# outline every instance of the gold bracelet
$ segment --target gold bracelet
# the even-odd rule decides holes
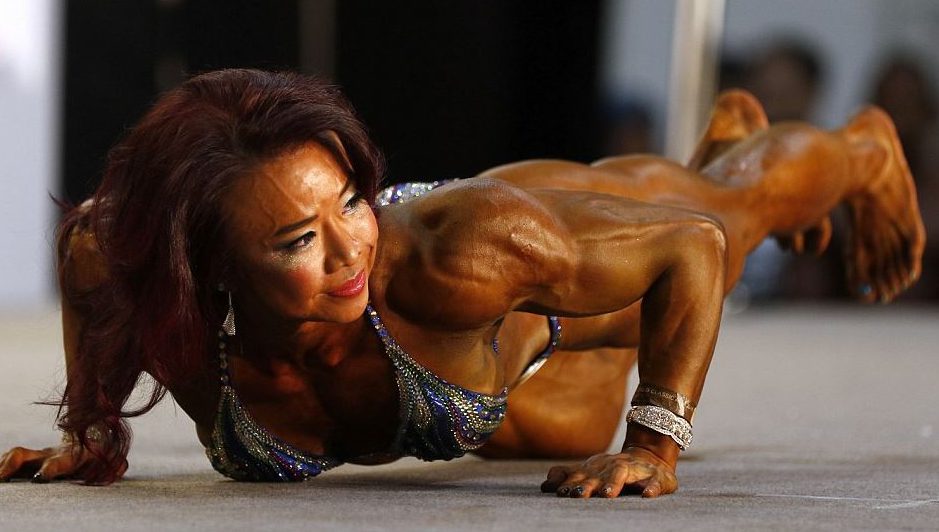
[[[686,395],[653,385],[640,383],[636,390],[631,402],[631,406],[642,406],[649,405],[664,408],[691,423],[696,406]]]

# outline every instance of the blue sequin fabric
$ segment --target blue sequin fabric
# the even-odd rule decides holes
[[[223,349],[220,356],[221,375],[221,394],[210,446],[205,449],[212,467],[225,476],[239,481],[282,482],[302,481],[316,476],[324,471],[340,465],[341,461],[332,457],[315,455],[303,452],[278,439],[260,425],[243,406],[231,384],[227,369],[227,361]]]
[[[402,349],[388,332],[374,308],[369,305],[366,312],[388,355],[395,367],[400,400],[400,428],[391,452],[413,456],[425,460],[448,460],[459,457],[482,446],[501,424],[506,412],[508,391],[505,387],[499,395],[490,395],[469,390],[448,382],[417,363]]]

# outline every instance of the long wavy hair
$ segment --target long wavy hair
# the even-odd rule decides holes
[[[81,328],[68,363],[67,382],[59,406],[58,426],[97,458],[80,475],[88,484],[108,484],[121,477],[132,435],[125,419],[151,410],[166,394],[166,386],[181,385],[205,371],[226,308],[215,290],[231,256],[225,237],[220,202],[234,182],[277,155],[307,142],[316,141],[333,152],[363,195],[371,202],[384,169],[383,159],[340,90],[320,80],[296,74],[236,69],[202,73],[165,94],[108,154],[102,182],[88,205],[67,211],[58,229],[59,279],[63,300],[81,319]],[[67,258],[78,232],[93,237],[107,273],[95,287],[78,288],[71,280]],[[144,371],[155,379],[147,401],[132,410],[124,407]]]

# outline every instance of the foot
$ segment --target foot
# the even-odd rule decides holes
[[[827,248],[831,240],[832,234],[832,224],[829,216],[825,216],[823,219],[804,230],[791,233],[773,235],[777,242],[782,249],[790,251],[798,255],[805,254],[811,254],[815,256],[821,256]]]
[[[925,241],[925,233],[918,207],[914,182],[892,121],[885,112],[875,107],[869,107],[857,115],[840,133],[852,144],[852,163],[862,180],[858,190],[844,198],[849,210],[852,229],[846,250],[849,288],[864,301],[889,302],[918,280],[921,270],[921,262]]]
[[[738,89],[731,89],[721,93],[715,103],[708,125],[687,166],[691,170],[700,170],[736,143],[754,133],[769,128],[768,119],[759,101],[751,93]]]

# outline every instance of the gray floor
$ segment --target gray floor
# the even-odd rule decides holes
[[[939,529],[939,309],[896,307],[789,307],[753,310],[727,318],[695,424],[696,446],[684,456],[678,471],[682,486],[677,494],[652,501],[626,497],[615,500],[561,500],[537,491],[549,462],[490,462],[469,458],[449,463],[424,464],[410,459],[379,468],[345,466],[304,485],[251,485],[228,482],[210,470],[193,435],[191,423],[168,402],[135,425],[136,437],[128,480],[107,488],[88,488],[66,483],[35,485],[23,481],[0,485],[0,530],[100,530],[115,524],[119,530],[180,529],[216,530],[321,529],[376,530],[540,530],[652,528],[656,530],[797,529],[846,530]],[[29,403],[49,396],[61,382],[58,314],[51,310],[0,317],[0,446],[48,444],[55,440],[50,409]]]

